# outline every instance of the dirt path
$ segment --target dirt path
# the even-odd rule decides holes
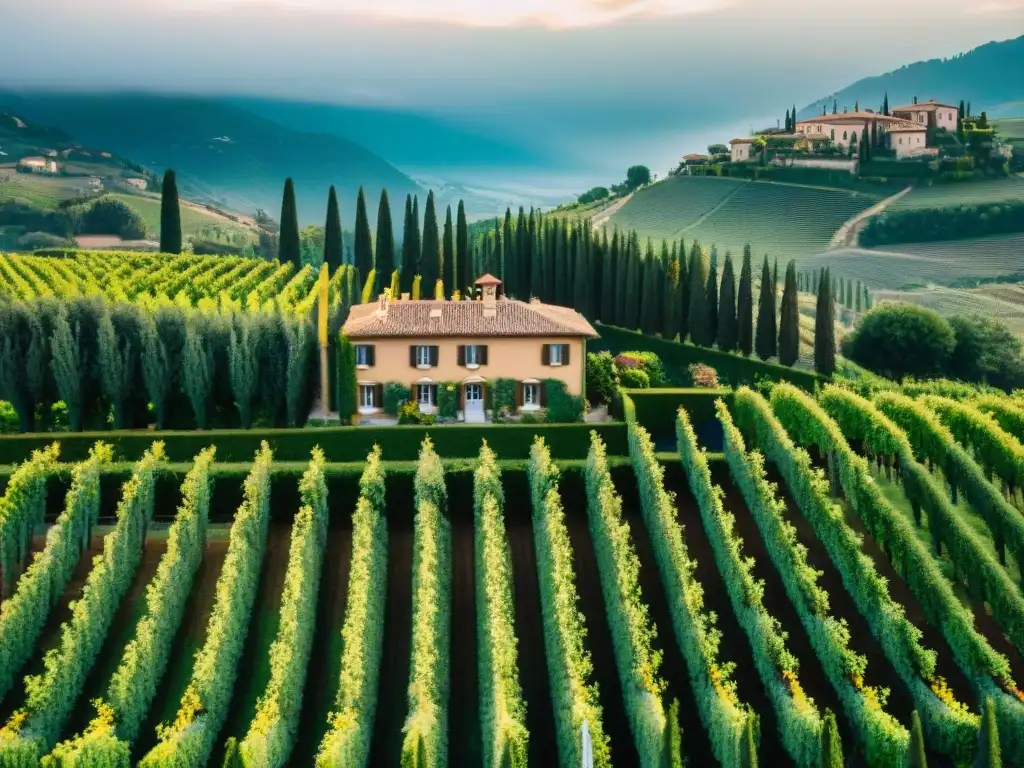
[[[912,187],[908,186],[899,192],[882,200],[845,222],[833,236],[826,250],[832,250],[840,248],[851,248],[856,247],[859,234],[867,220],[883,211],[894,202],[911,191]]]
[[[628,195],[616,201],[600,212],[600,217],[594,220],[592,229],[596,230],[604,226],[614,214],[618,212],[632,197],[635,192],[630,192]]]

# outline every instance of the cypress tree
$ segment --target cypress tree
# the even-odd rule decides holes
[[[461,291],[463,296],[474,281],[473,268],[469,250],[468,224],[465,211],[464,202],[460,199],[457,210],[456,231],[456,263],[454,273],[457,277],[457,284],[455,288]]]
[[[636,252],[632,248],[632,239],[628,248],[627,269],[625,284],[625,298],[622,323],[624,328],[635,329],[637,325],[637,319],[639,315],[639,287],[637,283],[639,275]]]
[[[745,246],[739,286],[737,314],[737,344],[739,349],[744,356],[750,356],[753,346],[753,312],[752,289],[752,257],[749,244]]]
[[[294,185],[293,180],[289,177],[285,182],[282,205],[279,238],[279,262],[289,262],[295,265],[296,271],[302,268],[300,241]]]
[[[908,753],[907,768],[927,768],[927,760],[923,732],[919,715],[917,710],[913,710],[912,715],[910,734],[910,745]]]
[[[337,367],[336,387],[337,391],[336,397],[339,416],[342,424],[353,424],[358,410],[358,391],[355,349],[348,337],[341,333],[336,357]]]
[[[679,306],[678,297],[680,272],[678,254],[674,243],[671,254],[667,257],[666,276],[664,283],[662,336],[670,341],[675,338],[678,332],[678,316]]]
[[[512,224],[511,210],[507,206],[505,214],[502,236],[503,247],[499,276],[504,282],[504,288],[507,293],[515,294],[517,290],[516,281],[518,266],[515,262],[513,231]]]
[[[413,247],[414,261],[414,275],[421,275],[420,259],[422,248],[420,229],[420,220],[418,202],[418,195],[413,195],[412,222],[412,228],[414,243]]]
[[[822,375],[831,376],[835,369],[834,305],[831,294],[831,288],[832,284],[828,268],[823,273],[819,285],[816,307],[814,344],[815,370]]]
[[[718,336],[718,316],[719,312],[718,301],[717,257],[716,249],[713,245],[708,276],[705,288],[707,319],[707,346],[713,345]]]
[[[443,279],[445,296],[450,298],[456,287],[455,256],[455,249],[452,216],[450,204],[446,208],[446,213],[443,234],[442,257]]]
[[[589,319],[594,319],[589,303],[589,292],[588,279],[589,271],[587,262],[587,253],[584,243],[585,239],[581,233],[575,240],[575,261],[573,295],[573,305],[575,309]]]
[[[422,289],[425,294],[433,295],[437,281],[441,276],[440,260],[441,254],[439,232],[433,190],[428,192],[425,208],[422,247],[419,273],[421,277]]]
[[[527,221],[524,208],[520,205],[515,232],[515,261],[516,267],[515,296],[524,300],[530,297],[530,267],[528,253],[529,233],[527,227]]]
[[[981,726],[979,731],[978,746],[973,768],[1002,768],[1003,764],[995,714],[995,706],[991,697],[987,697],[984,703]]]
[[[748,716],[741,738],[740,745],[740,756],[739,764],[740,768],[758,768],[757,737],[758,725],[756,713],[751,712]]]
[[[324,261],[328,266],[329,271],[332,276],[342,263],[342,231],[339,208],[335,186],[330,187],[325,228],[324,251]]]
[[[889,110],[888,96],[886,91],[884,98],[883,105],[882,109],[883,115],[888,116],[890,115]]]
[[[531,210],[530,227],[531,234],[530,265],[531,272],[530,283],[530,296],[539,298],[544,295],[544,255],[542,247],[543,228],[540,222]]]
[[[738,341],[738,322],[737,317],[735,275],[731,255],[727,250],[724,263],[719,308],[719,317],[717,339],[719,349],[726,351],[735,351]]]
[[[757,323],[755,338],[755,351],[759,358],[766,360],[776,355],[776,346],[777,340],[775,298],[774,284],[772,280],[772,275],[767,256],[765,256],[763,264],[759,299]]]
[[[400,272],[400,292],[411,292],[412,283],[417,271],[417,263],[419,259],[419,248],[413,233],[414,222],[412,204],[412,195],[408,193],[405,202]]]
[[[169,169],[164,172],[162,187],[160,226],[160,253],[180,254],[182,249],[182,240],[180,208],[175,172]]]
[[[844,764],[840,736],[835,716],[830,710],[826,709],[821,732],[820,749],[818,764],[819,768],[843,768]]]
[[[862,298],[863,294],[862,285],[859,279],[857,282],[855,293],[855,304],[854,308],[857,313],[861,312],[862,306]]]
[[[395,253],[394,234],[389,202],[386,189],[382,189],[378,211],[377,223],[375,260],[376,286],[373,293],[379,294],[383,288],[390,286],[392,274],[396,268],[395,261]]]
[[[795,261],[791,260],[788,264],[786,269],[784,293],[782,298],[778,348],[779,361],[783,365],[792,366],[799,357],[799,311],[795,272]]]
[[[691,339],[694,344],[704,347],[710,346],[714,339],[710,334],[706,287],[709,268],[699,244],[694,240],[691,250],[689,270],[690,282],[689,296],[690,300],[688,325]]]
[[[777,296],[778,286],[778,257],[775,257],[773,270],[771,274],[773,294]],[[767,260],[767,254],[766,257]]]
[[[360,185],[357,200],[354,240],[354,255],[355,265],[364,279],[374,267],[373,248],[364,191]]]
[[[853,309],[853,283],[852,279],[848,279],[846,283],[846,307],[849,309]]]
[[[685,341],[689,331],[689,309],[690,297],[689,290],[690,274],[687,264],[685,241],[681,239],[678,244],[679,262],[679,289],[677,293],[677,303],[676,319],[678,331],[679,342]]]
[[[613,302],[613,312],[614,324],[621,327],[625,327],[627,296],[627,285],[630,269],[630,256],[628,243],[624,235],[621,237],[617,228],[613,235],[613,249],[617,249],[615,279],[615,294]]]
[[[568,291],[567,281],[568,275],[568,269],[566,268],[568,239],[566,230],[567,224],[559,220],[555,220],[554,225],[555,236],[554,281],[553,302],[563,306],[567,305]]]
[[[790,113],[788,107],[785,114],[785,119],[784,128],[787,133],[791,132],[790,121]]]

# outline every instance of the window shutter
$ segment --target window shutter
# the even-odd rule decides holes
[[[457,364],[460,366],[466,366],[466,349],[465,345],[459,345],[457,349]]]
[[[410,345],[410,366],[414,368],[417,366],[417,362],[416,355],[417,349],[416,345]]]
[[[375,390],[374,397],[374,407],[381,408],[383,404],[384,384],[377,384],[373,386]]]
[[[368,351],[368,363],[371,367],[375,365],[375,345],[368,345],[367,349]]]
[[[524,390],[526,385],[522,383],[517,383],[516,388],[516,398],[515,403],[517,408],[521,408],[524,403]]]
[[[479,350],[478,356],[479,358],[479,363],[482,365],[486,365],[488,361],[488,349],[487,345],[483,345],[478,348]]]
[[[569,355],[570,345],[568,344],[562,344],[562,365],[568,365],[570,361],[570,353]]]
[[[542,347],[542,356],[541,364],[546,366],[550,364],[550,345],[545,343]]]
[[[439,362],[439,346],[431,346],[429,356],[431,366],[437,366]]]
[[[539,404],[542,407],[546,407],[547,403],[547,399],[546,382],[542,381],[538,386]]]

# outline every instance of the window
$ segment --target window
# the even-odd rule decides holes
[[[438,366],[439,350],[437,346],[429,345],[415,345],[410,347],[410,365],[415,368],[428,368]]]
[[[560,366],[568,364],[569,360],[569,346],[566,344],[554,344],[550,345],[544,345],[547,353],[544,364],[551,366]]]
[[[472,368],[487,364],[487,345],[467,345],[459,348],[458,353],[458,364]]]
[[[417,365],[430,366],[430,346],[417,346],[416,359]]]
[[[903,140],[901,136],[899,139],[899,144],[901,144],[902,146]]]
[[[535,383],[523,383],[523,408],[536,408],[540,406],[539,393],[539,385]]]
[[[361,409],[373,409],[377,407],[376,402],[376,386],[371,384],[359,384],[359,404]]]
[[[843,134],[843,140],[847,140],[848,136],[848,132],[844,131]]]
[[[831,129],[830,133],[830,137],[834,142],[835,138],[835,129]]]
[[[436,402],[436,385],[430,384],[416,384],[416,400],[421,410],[425,410],[433,408]]]
[[[371,345],[355,345],[356,365],[362,367],[370,367],[374,365],[374,347]]]

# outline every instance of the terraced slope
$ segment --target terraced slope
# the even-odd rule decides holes
[[[607,223],[611,226],[626,230],[635,229],[642,235],[658,239],[677,237],[684,228],[691,225],[749,182],[740,180],[711,177],[678,176],[653,185],[636,193]]]
[[[1003,179],[996,179],[957,184],[946,184],[927,187],[918,187],[895,202],[890,209],[894,211],[921,208],[926,208],[1024,199],[1024,179],[1016,175]]]

